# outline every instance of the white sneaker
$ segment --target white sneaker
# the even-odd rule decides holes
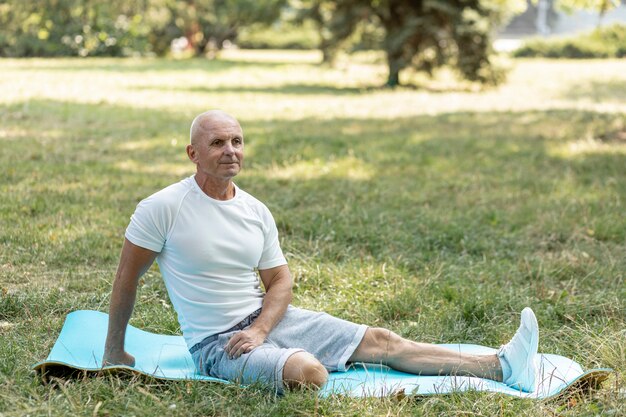
[[[521,313],[521,323],[517,331],[509,343],[500,347],[497,354],[500,359],[506,361],[510,368],[510,375],[503,375],[504,383],[513,388],[519,389],[525,392],[534,392],[536,385],[536,374],[535,358],[538,348],[538,340],[539,332],[537,320],[533,312],[530,308],[526,307]]]

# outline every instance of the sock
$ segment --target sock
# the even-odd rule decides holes
[[[505,356],[498,356],[499,358],[502,370],[502,378],[503,382],[508,380],[511,376],[512,372],[512,370],[508,362],[504,357]]]

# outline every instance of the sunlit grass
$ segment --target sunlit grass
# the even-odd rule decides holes
[[[624,97],[626,80],[623,60],[607,60],[590,62],[572,61],[515,61],[510,64],[509,82],[496,89],[482,92],[461,90],[448,92],[439,90],[437,80],[425,85],[426,91],[401,88],[399,92],[378,89],[385,81],[385,65],[373,63],[341,63],[334,69],[316,65],[313,60],[301,60],[298,54],[281,52],[270,62],[184,60],[156,61],[132,60],[122,63],[110,59],[60,60],[53,62],[42,60],[3,60],[3,76],[0,80],[4,103],[21,102],[28,98],[70,100],[83,103],[122,105],[138,108],[160,108],[187,116],[209,107],[219,107],[235,113],[248,114],[251,120],[296,119],[304,117],[331,118],[337,116],[360,118],[378,117],[386,119],[416,115],[463,111],[496,111],[542,109],[584,109],[615,113],[625,111]],[[363,98],[369,98],[374,105],[363,105]],[[455,85],[447,80],[444,86],[454,89]],[[237,52],[245,58],[248,52]]]
[[[408,73],[421,87],[382,90],[385,69],[378,56],[364,55],[331,68],[316,65],[316,54],[304,53],[230,51],[219,60],[118,60],[112,59],[0,60],[0,415],[194,414],[280,415],[364,415],[449,414],[564,415],[625,413],[620,391],[625,367],[626,237],[625,61],[514,61],[507,83],[495,89],[483,90],[455,81],[443,73],[432,82]],[[124,231],[137,201],[193,172],[185,154],[190,119],[207,108],[222,108],[240,118],[246,138],[246,166],[236,183],[268,204],[274,214],[295,281],[295,304],[359,322],[389,327],[407,337],[429,342],[464,342],[498,346],[516,329],[519,311],[528,304],[536,310],[542,330],[539,350],[573,357],[586,367],[609,366],[619,372],[596,396],[573,403],[523,401],[490,394],[472,394],[422,399],[316,399],[311,393],[294,393],[278,400],[256,390],[197,383],[168,383],[130,379],[100,378],[72,381],[60,388],[39,386],[28,367],[46,357],[67,313],[80,308],[105,311]],[[142,279],[132,325],[171,335],[180,331],[156,266]]]

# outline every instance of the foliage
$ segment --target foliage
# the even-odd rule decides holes
[[[164,55],[169,51],[171,42],[176,38],[185,37],[188,41],[188,46],[197,56],[212,50],[220,50],[224,42],[235,40],[242,27],[253,24],[268,24],[277,19],[286,0],[115,0],[105,1],[61,0],[26,1],[20,0],[8,0],[0,3],[0,56],[123,56],[154,53]]]
[[[615,24],[610,26],[599,28],[591,32],[579,35],[575,37],[547,39],[540,38],[527,41],[519,48],[513,52],[513,56],[520,57],[573,58],[571,59],[586,58],[620,58],[626,56],[626,25]]]
[[[65,56],[69,55],[84,56],[126,56],[137,52],[144,53],[150,50],[147,40],[150,25],[144,14],[141,0],[112,0],[105,2],[85,2],[81,0],[50,0],[34,1],[8,0],[0,4],[0,56]]]
[[[354,32],[368,23],[366,18],[364,23],[359,17],[360,11],[351,4],[330,0],[305,0],[299,4],[296,21],[310,21],[314,23],[317,29],[319,37],[319,48],[322,53],[322,62],[331,64],[334,60],[338,51],[346,45],[348,39],[353,36]]]
[[[443,0],[385,0],[379,1],[359,0],[127,0],[93,1],[77,0],[2,0],[0,4],[0,56],[94,56],[167,55],[174,40],[184,39],[183,46],[194,55],[213,54],[229,42],[237,43],[240,33],[242,46],[256,48],[309,48],[316,38],[325,62],[331,62],[340,50],[383,49],[387,51],[390,71],[389,84],[399,83],[399,70],[410,67],[429,72],[447,62],[455,66],[464,77],[482,82],[496,82],[502,78],[502,72],[494,70],[489,53],[489,35],[493,26],[522,11],[527,2],[520,0],[459,0],[451,2]],[[617,5],[619,0],[557,0],[557,7],[567,10],[590,9],[603,13]],[[305,19],[314,23],[318,35],[313,35],[310,26],[298,27]],[[588,55],[587,48],[583,48],[577,54]]]
[[[473,415],[536,416],[625,415],[626,327],[626,163],[626,61],[521,61],[502,88],[488,91],[463,90],[457,83],[442,89],[443,80],[434,79],[422,89],[381,90],[369,88],[384,81],[384,66],[372,61],[340,61],[336,69],[317,65],[318,53],[302,52],[227,51],[222,59],[0,59],[0,283],[0,414],[4,416],[194,416]],[[370,325],[387,327],[406,337],[425,342],[461,342],[500,346],[516,329],[520,310],[529,304],[536,311],[541,328],[540,351],[572,357],[585,367],[612,366],[617,374],[595,394],[564,400],[534,401],[480,393],[427,398],[385,399],[318,398],[310,392],[296,392],[277,398],[256,389],[195,382],[159,381],[118,377],[85,377],[44,387],[31,375],[30,366],[46,357],[68,312],[78,309],[107,310],[125,228],[138,200],[193,173],[185,153],[189,124],[195,113],[218,106],[240,118],[246,135],[246,165],[236,183],[269,205],[278,223],[282,245],[294,277],[294,304]],[[150,331],[179,335],[178,322],[156,265],[141,279],[131,324]]]

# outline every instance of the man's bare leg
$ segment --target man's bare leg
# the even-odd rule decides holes
[[[473,376],[490,379],[501,382],[503,377],[501,363],[496,354],[490,355],[474,355],[457,352],[443,347],[431,344],[414,342],[403,338],[389,330],[381,328],[368,328],[363,339],[349,360],[355,362],[382,363],[394,369],[410,373],[422,375],[456,375]]]
[[[466,354],[432,344],[414,342],[403,338],[387,329],[379,328],[368,328],[362,340],[348,361],[355,361],[385,364],[395,369],[419,375],[459,375],[474,376],[503,382],[510,387],[532,393],[536,387],[536,367],[535,360],[537,353],[539,332],[537,320],[531,309],[527,307],[521,313],[520,326],[509,342],[492,355],[476,355]],[[300,351],[289,358],[284,369],[284,379],[289,386],[309,386],[320,387],[326,382],[328,375],[323,366],[310,354]]]

